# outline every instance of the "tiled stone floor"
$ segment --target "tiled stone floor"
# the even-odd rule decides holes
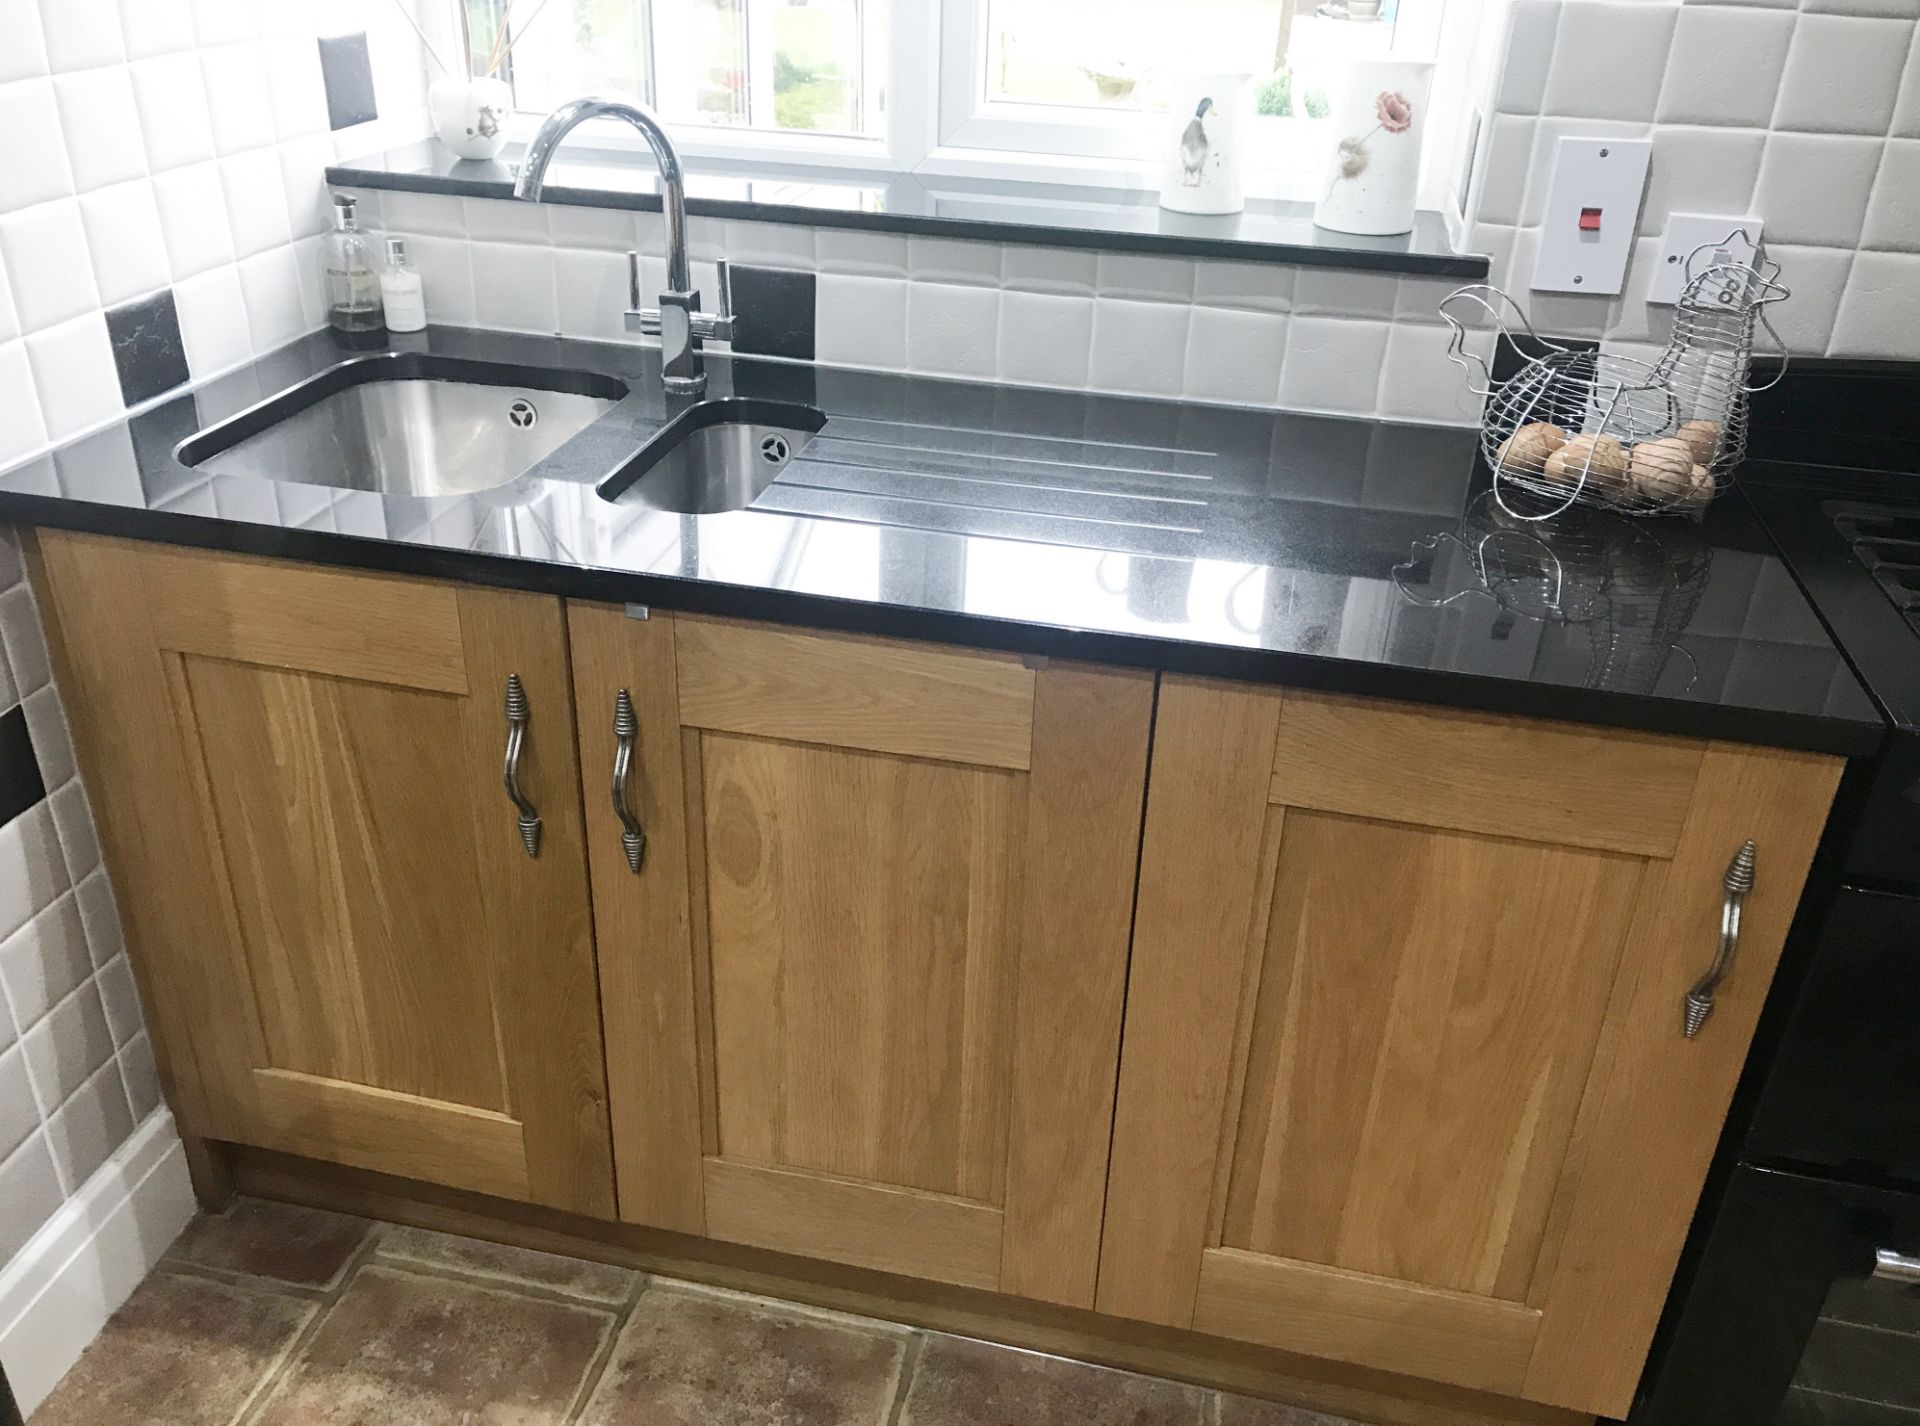
[[[815,1311],[593,1263],[244,1198],[221,1216],[197,1219],[32,1418],[33,1426],[502,1426],[1254,1426],[1352,1426],[1327,1416],[876,1321]]]

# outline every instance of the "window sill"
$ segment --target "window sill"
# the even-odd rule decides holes
[[[1411,234],[1383,238],[1340,234],[1314,226],[1308,203],[1250,199],[1243,213],[1221,217],[1190,216],[1160,209],[1153,191],[967,177],[933,177],[869,170],[705,159],[688,176],[688,210],[695,216],[1053,246],[1472,279],[1488,276],[1488,258],[1454,251],[1439,213],[1421,211]],[[509,198],[521,147],[513,145],[495,161],[462,161],[432,140],[328,166],[327,181],[339,186],[482,198]],[[544,201],[580,206],[657,211],[660,207],[658,179],[638,155],[585,149],[561,155],[549,172]]]

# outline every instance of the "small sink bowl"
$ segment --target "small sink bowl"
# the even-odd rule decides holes
[[[347,360],[185,440],[175,451],[182,464],[215,473],[415,496],[467,495],[495,489],[521,476],[623,398],[629,389],[615,378],[580,370],[551,370],[422,353],[392,353]]]
[[[823,413],[809,405],[753,398],[722,398],[695,404],[668,423],[597,486],[602,499],[684,514],[706,514],[742,509],[753,502],[827,423]]]

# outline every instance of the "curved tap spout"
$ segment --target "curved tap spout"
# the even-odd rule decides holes
[[[685,191],[684,171],[678,152],[660,119],[644,104],[609,96],[585,96],[560,105],[545,117],[526,151],[514,187],[515,198],[538,202],[543,194],[546,172],[559,145],[576,126],[590,119],[604,117],[625,120],[642,134],[659,168],[662,181],[662,204],[667,227],[668,287],[677,294],[692,291],[686,236]]]

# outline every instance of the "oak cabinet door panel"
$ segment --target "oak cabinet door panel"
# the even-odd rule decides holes
[[[639,1222],[928,1278],[1084,1305],[1093,1299],[1153,685],[1152,675],[1024,665],[1015,657],[662,614],[634,621],[615,608],[574,603],[569,614],[587,786],[610,791],[588,814],[622,1217]],[[616,753],[615,711],[623,690],[633,709],[632,763],[623,790],[646,838],[638,872],[610,796]]]
[[[555,599],[48,532],[40,535],[39,581],[62,634],[77,731],[142,973],[197,1132],[607,1217],[613,1209],[610,1145],[561,604]],[[529,856],[501,782],[508,675],[518,675],[531,707],[518,777],[543,819],[537,856]]]
[[[1839,773],[1835,759],[1167,677],[1156,725],[1098,1301],[1101,1310],[1590,1412],[1624,1413]],[[1682,995],[1713,958],[1729,861],[1748,837],[1758,844],[1759,882],[1747,903],[1736,970],[1697,1040],[1682,1035]]]

